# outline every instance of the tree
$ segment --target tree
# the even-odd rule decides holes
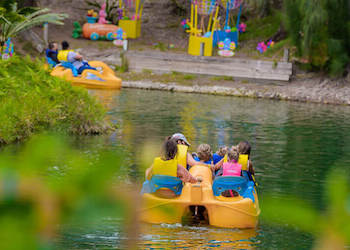
[[[9,37],[15,37],[19,33],[23,31],[46,22],[55,24],[62,25],[64,18],[68,17],[68,15],[64,14],[50,13],[50,10],[46,8],[42,9],[32,8],[29,10],[28,8],[22,9],[17,9],[17,4],[16,2],[8,6],[0,6],[0,50]]]
[[[349,1],[345,0],[285,0],[284,3],[286,19],[286,27],[289,32],[292,42],[296,46],[299,56],[305,58],[312,67],[327,70],[332,76],[341,75],[350,61],[350,17],[349,10],[350,6]]]

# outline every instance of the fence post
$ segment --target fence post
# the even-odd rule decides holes
[[[43,39],[45,43],[46,46],[48,46],[48,23],[44,23],[43,28]]]

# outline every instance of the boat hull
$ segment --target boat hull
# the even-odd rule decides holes
[[[156,224],[165,223],[181,223],[184,215],[189,212],[189,208],[195,206],[204,207],[207,212],[208,221],[211,226],[227,228],[255,228],[258,224],[258,218],[260,211],[258,197],[255,188],[253,192],[254,200],[240,196],[232,197],[214,196],[212,188],[211,172],[207,167],[199,166],[193,166],[190,171],[193,176],[197,177],[199,176],[203,178],[202,183],[193,184],[187,183],[184,186],[180,196],[173,198],[162,198],[155,194],[147,193],[142,195],[142,208],[140,213],[140,217],[143,222]]]
[[[108,67],[105,63],[98,61],[90,61],[89,65],[96,68],[102,68],[102,72],[97,71],[93,70],[84,70],[82,74],[78,77],[74,77],[71,69],[68,69],[61,66],[57,66],[52,70],[51,75],[54,76],[59,77],[71,82],[73,86],[79,86],[91,89],[120,89],[122,86],[122,81],[120,78],[116,77],[114,71]]]

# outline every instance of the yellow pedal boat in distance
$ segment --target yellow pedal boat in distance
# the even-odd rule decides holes
[[[51,75],[59,77],[71,82],[73,86],[80,86],[85,87],[91,89],[120,89],[122,85],[122,80],[116,76],[113,70],[104,63],[99,61],[90,61],[89,64],[91,66],[100,69],[98,70],[84,70],[81,75],[74,77],[71,69],[58,65],[52,70]]]
[[[199,212],[206,221],[211,226],[227,228],[255,228],[258,223],[258,217],[260,213],[259,203],[257,193],[253,182],[247,176],[239,177],[218,177],[212,182],[212,172],[208,167],[202,166],[194,166],[190,169],[190,173],[195,177],[203,180],[195,184],[185,183],[182,188],[182,192],[179,187],[182,183],[179,184],[174,180],[178,178],[167,176],[153,176],[151,180],[144,183],[142,193],[142,207],[140,213],[140,217],[143,222],[156,224],[165,223],[173,224],[174,223],[182,223],[183,216],[188,215],[197,216]],[[166,186],[179,194],[179,195],[172,198],[166,198],[158,193]],[[235,190],[239,196],[231,197],[224,197],[220,194],[226,190]],[[170,180],[170,186],[164,184],[163,178]],[[174,178],[172,184],[170,178]]]

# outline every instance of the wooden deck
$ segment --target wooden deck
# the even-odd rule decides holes
[[[261,81],[266,82],[287,82],[290,80],[292,73],[292,63],[286,62],[278,62],[238,58],[206,57],[197,57],[184,54],[164,52],[154,51],[129,51],[125,54],[129,62],[129,69],[133,71],[140,72],[146,69],[156,73],[166,73],[175,71],[187,74],[197,74],[215,76],[225,76],[232,77],[235,79],[245,79],[257,82]],[[109,55],[107,54],[103,55],[99,54],[99,59],[111,64],[120,64],[120,58],[119,54]]]

